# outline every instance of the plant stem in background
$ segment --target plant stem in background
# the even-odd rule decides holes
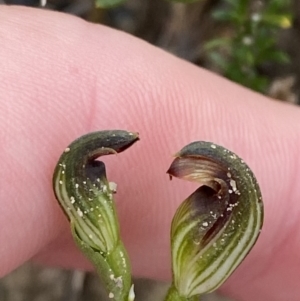
[[[176,177],[201,183],[201,186],[184,201],[177,210],[172,222],[171,234],[173,285],[165,300],[195,300],[200,295],[211,292],[219,287],[231,274],[244,259],[255,243],[260,233],[263,221],[263,207],[260,189],[252,171],[239,157],[232,152],[211,142],[193,142],[183,148],[176,156],[168,171],[169,177]]]
[[[94,265],[101,277],[107,290],[109,298],[116,301],[130,301],[134,300],[134,294],[131,279],[130,265],[127,253],[120,238],[119,224],[117,218],[113,195],[116,185],[107,181],[104,162],[95,160],[100,156],[119,153],[125,150],[133,144],[139,139],[137,134],[124,131],[116,130],[114,131],[104,131],[91,133],[81,137],[69,145],[64,151],[59,160],[54,172],[53,179],[53,184],[55,195],[60,205],[70,222],[72,234],[75,241],[78,246],[85,255]]]

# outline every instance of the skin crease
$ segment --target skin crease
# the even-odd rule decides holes
[[[196,185],[180,180],[169,181],[166,171],[172,160],[172,155],[190,142],[196,140],[208,140],[222,145],[237,153],[251,166],[261,186],[265,207],[265,221],[262,233],[252,252],[220,290],[224,293],[242,301],[294,301],[299,300],[300,255],[300,207],[299,164],[300,112],[299,108],[272,100],[241,87],[207,71],[192,65],[129,35],[102,26],[89,24],[75,17],[40,10],[0,6],[0,139],[1,143],[0,196],[1,211],[0,218],[0,276],[4,276],[31,258],[46,264],[66,267],[91,268],[76,249],[70,236],[68,224],[53,195],[51,181],[53,170],[62,150],[75,138],[90,131],[108,129],[125,129],[140,132],[141,141],[122,154],[104,158],[110,180],[118,183],[117,206],[124,241],[131,257],[134,275],[166,280],[170,279],[169,231],[172,217],[180,202],[194,190]]]

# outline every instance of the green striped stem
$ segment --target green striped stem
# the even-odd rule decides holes
[[[168,291],[167,296],[164,301],[198,301],[199,299],[199,297],[197,296],[193,296],[189,298],[184,296],[181,296],[177,289],[176,288],[173,282],[172,284]]]
[[[176,177],[201,183],[200,187],[184,201],[178,209],[172,221],[171,235],[173,283],[180,296],[187,299],[215,290],[226,280],[242,261],[254,245],[260,233],[263,221],[263,207],[260,189],[252,172],[245,162],[232,152],[218,145],[208,142],[193,142],[182,149],[177,155],[168,171],[170,177]]]
[[[138,134],[129,132],[116,130],[114,131],[106,131],[94,132],[83,136],[73,142],[65,149],[58,162],[53,175],[53,184],[55,195],[60,205],[70,222],[72,234],[75,241],[80,249],[93,264],[100,275],[107,289],[109,298],[116,301],[130,301],[134,300],[134,294],[131,280],[130,265],[127,253],[120,239],[119,223],[118,222],[113,196],[115,185],[107,181],[104,162],[95,160],[100,156],[119,153],[125,150],[138,140]]]

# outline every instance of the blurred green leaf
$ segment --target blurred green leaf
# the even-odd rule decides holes
[[[113,7],[119,5],[124,2],[126,1],[124,0],[95,0],[95,4],[97,8],[108,8]]]
[[[209,57],[212,62],[218,67],[224,70],[225,69],[227,68],[228,64],[227,60],[226,60],[222,54],[217,51],[213,51],[209,53]]]
[[[290,62],[290,58],[287,54],[283,52],[278,50],[275,50],[268,53],[268,59],[271,61],[277,62],[279,63],[286,64]]]
[[[175,2],[188,3],[199,2],[202,0],[198,1],[200,0],[167,0],[171,2]]]
[[[227,38],[217,38],[209,41],[204,45],[204,50],[207,51],[214,50],[212,49],[223,47],[227,47],[231,45],[231,39]]]
[[[218,21],[233,21],[235,19],[233,15],[232,13],[231,15],[231,13],[224,10],[217,10],[212,13],[213,18]]]
[[[265,14],[263,17],[263,21],[267,23],[272,26],[275,26],[281,28],[290,28],[292,25],[292,16],[289,14]]]

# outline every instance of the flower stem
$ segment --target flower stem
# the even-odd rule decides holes
[[[200,301],[199,296],[193,296],[189,298],[189,297],[180,296],[178,291],[175,286],[173,282],[172,284],[168,291],[166,298],[165,297],[164,301]]]

